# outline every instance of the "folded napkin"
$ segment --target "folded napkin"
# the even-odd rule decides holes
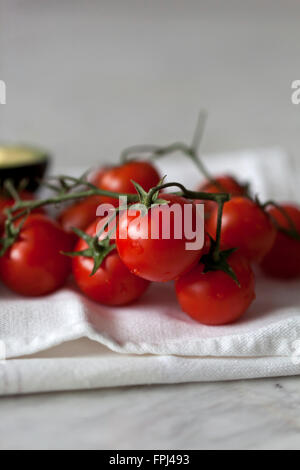
[[[148,383],[170,383],[190,381],[222,380],[296,374],[300,373],[300,300],[299,281],[280,282],[268,280],[258,273],[257,280],[257,299],[246,314],[235,324],[218,327],[210,327],[197,323],[182,312],[177,304],[172,283],[153,284],[143,297],[133,305],[117,308],[112,308],[94,303],[79,293],[71,282],[62,290],[42,298],[22,298],[10,292],[2,286],[0,290],[0,353],[7,358],[0,361],[0,394],[9,394]],[[208,157],[204,159],[213,172],[231,173],[253,183],[253,191],[263,199],[298,200],[297,177],[290,158],[280,149],[259,149]],[[167,175],[169,180],[181,181],[192,189],[200,182],[199,175],[190,162],[169,157],[159,163],[162,173]]]

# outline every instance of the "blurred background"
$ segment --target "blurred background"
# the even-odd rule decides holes
[[[291,103],[291,82],[300,78],[300,2],[296,0],[209,0],[97,0],[0,0],[0,78],[7,84],[7,105],[0,105],[0,140],[35,143],[50,149],[63,166],[117,161],[120,150],[126,146],[138,143],[165,143],[179,139],[190,140],[199,108],[204,106],[210,114],[203,145],[205,153],[251,147],[281,145],[298,158],[300,154],[300,107]]]

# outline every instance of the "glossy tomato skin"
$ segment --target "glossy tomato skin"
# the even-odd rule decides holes
[[[182,310],[198,322],[208,325],[222,325],[234,322],[244,314],[255,298],[255,284],[254,275],[249,263],[246,259],[236,252],[231,255],[228,260],[229,264],[235,272],[240,284],[240,288],[230,276],[222,271],[210,271],[206,273],[203,272],[204,266],[199,264],[186,274],[176,281],[175,286],[177,298]]]
[[[90,277],[93,267],[93,259],[81,256],[73,258],[72,263],[73,274],[76,282],[81,291],[90,298],[95,301],[103,304],[116,306],[128,304],[136,300],[143,294],[150,284],[149,282],[132,274],[121,260],[116,250],[112,250],[106,257],[100,267],[94,275]],[[86,232],[92,236],[99,231],[104,220],[100,222],[96,221],[89,226]],[[87,248],[87,244],[84,240],[80,239],[75,247],[75,251],[80,251]]]
[[[170,217],[170,239],[162,238],[162,224],[157,222],[158,217],[155,215],[159,210],[163,215],[171,207],[176,204],[180,206],[183,212],[185,203],[192,206],[191,215],[191,221],[195,228],[196,210],[196,206],[186,199],[176,196],[168,194],[161,194],[160,198],[169,201],[168,205],[157,206],[149,210],[146,216],[140,218],[139,213],[132,215],[128,212],[124,214],[120,217],[119,228],[117,232],[117,249],[122,260],[131,271],[139,276],[152,281],[162,282],[176,279],[181,275],[193,267],[198,261],[203,253],[203,248],[190,250],[186,250],[186,242],[191,242],[184,237],[176,239],[174,235],[174,217]],[[179,222],[182,227],[182,234],[184,235],[183,217]],[[156,238],[149,236],[154,232],[158,233]]]
[[[74,227],[84,231],[96,218],[97,209],[99,205],[103,203],[103,197],[95,195],[87,198],[68,207],[62,211],[58,218],[60,225],[67,231],[71,231]]]
[[[159,183],[160,179],[160,175],[151,163],[144,161],[133,161],[108,169],[98,178],[97,185],[100,188],[109,191],[121,193],[133,194],[137,193],[131,181],[132,180],[141,185],[145,191],[148,191]],[[117,205],[118,200],[106,196],[103,201]]]
[[[265,274],[272,277],[280,279],[291,279],[300,277],[300,241],[297,240],[278,230],[277,229],[275,242],[271,249],[261,262],[261,267]],[[296,229],[300,233],[300,207],[292,204],[283,204],[282,207],[294,223]],[[289,223],[282,213],[277,208],[273,207],[268,211],[277,222],[279,226],[285,229],[289,229]]]
[[[33,214],[28,217],[23,226],[18,238],[15,242],[0,259],[0,277],[3,283],[12,290],[24,296],[37,296],[44,295],[56,290],[63,285],[71,270],[71,262],[69,258],[61,253],[61,251],[70,251],[73,246],[72,237],[63,230],[56,222],[41,214]]]
[[[199,188],[199,191],[214,193],[226,192],[233,196],[243,196],[246,194],[246,190],[245,186],[238,182],[237,179],[232,176],[228,175],[222,175],[214,178],[217,184],[213,182],[207,181],[202,184]]]
[[[89,176],[89,181],[96,186],[100,187],[99,186],[99,182],[102,177],[104,174],[106,172],[112,168],[112,166],[106,165],[107,166],[103,166],[93,171],[92,172]]]
[[[225,203],[223,212],[221,238],[221,246],[225,248],[238,248],[238,251],[251,262],[259,262],[270,250],[275,240],[276,232],[275,228],[268,214],[253,201],[247,198],[241,197],[234,197],[229,202]],[[218,208],[216,208],[207,222],[206,227],[211,236],[215,239],[216,233]]]
[[[206,181],[197,188],[197,192],[198,191],[209,193],[219,193],[224,192],[228,193],[232,196],[242,196],[246,195],[247,190],[245,185],[240,184],[237,179],[230,175],[222,175],[214,178],[216,185],[214,182]],[[205,207],[205,211],[206,219],[210,217],[217,205],[214,201],[198,201],[204,203]]]

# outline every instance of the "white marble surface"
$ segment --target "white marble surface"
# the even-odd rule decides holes
[[[85,161],[90,164],[109,159],[116,161],[120,148],[138,142],[165,142],[190,136],[199,106],[206,106],[210,113],[209,125],[203,145],[205,153],[245,147],[281,145],[294,153],[299,164],[300,132],[300,106],[292,106],[290,98],[292,80],[299,79],[300,3],[295,0],[213,1],[208,2],[172,0],[141,2],[137,0],[101,1],[55,0],[51,2],[10,0],[0,0],[0,78],[7,83],[7,105],[0,107],[0,139],[36,142],[50,148],[61,163],[68,165]],[[295,377],[289,378],[220,383],[210,383],[100,390],[90,392],[51,394],[4,398],[0,399],[0,447],[4,449],[25,448],[278,448],[300,448],[300,380]]]
[[[300,449],[300,382],[297,377],[288,378],[216,383],[211,383],[105,389],[95,391],[37,395],[0,399],[0,449],[149,449],[153,448],[164,449]]]

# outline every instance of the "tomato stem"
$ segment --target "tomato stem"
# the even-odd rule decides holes
[[[12,222],[22,217],[35,209],[48,205],[55,205],[64,202],[71,201],[97,195],[111,197],[113,198],[126,197],[129,203],[134,202],[138,202],[139,198],[138,194],[119,193],[101,189],[87,182],[82,183],[90,188],[82,191],[60,193],[56,196],[38,200],[16,200],[16,203],[11,207],[6,209],[6,214],[10,220]],[[189,190],[183,185],[177,182],[172,182],[159,185],[150,190],[147,196],[148,202],[150,202],[155,194],[156,193],[161,190],[170,187],[178,187],[182,191],[178,195],[191,199],[211,200],[217,202],[220,200],[227,201],[231,198],[228,193],[210,193],[193,191]],[[75,181],[80,181],[80,179],[72,178]],[[65,176],[64,175],[63,179],[70,178]],[[16,211],[18,214],[13,215]]]
[[[170,182],[159,185],[155,187],[150,190],[147,196],[147,203],[149,208],[153,197],[157,192],[170,187],[178,187],[182,191],[175,194],[184,197],[188,199],[207,200],[213,201],[219,203],[220,200],[224,203],[230,200],[230,195],[227,193],[212,193],[193,191],[186,188],[183,184],[176,182]]]
[[[85,198],[96,195],[117,198],[122,196],[127,198],[128,203],[141,202],[148,208],[154,203],[159,204],[165,202],[157,198],[158,192],[169,187],[178,187],[181,191],[174,194],[190,199],[210,200],[222,205],[230,199],[230,195],[226,193],[214,193],[198,192],[189,190],[183,185],[177,182],[173,182],[161,184],[151,189],[148,193],[144,192],[145,194],[140,202],[141,194],[132,194],[120,193],[104,190],[97,187],[82,178],[77,178],[66,176],[59,176],[56,180],[57,185],[51,184],[51,188],[59,194],[49,198],[38,200],[21,200],[15,194],[15,204],[11,207],[4,210],[7,217],[5,225],[5,232],[4,236],[0,241],[2,248],[0,255],[4,253],[8,246],[12,244],[17,235],[17,230],[13,230],[15,221],[21,218],[25,219],[32,211],[47,205],[56,205],[63,202],[72,201]],[[81,185],[89,187],[85,190],[74,191],[73,189]],[[10,188],[12,195],[14,190]]]
[[[10,218],[12,222],[27,214],[29,209],[30,212],[38,208],[48,205],[53,205],[58,204],[64,202],[71,201],[97,195],[102,196],[106,196],[115,198],[119,198],[121,196],[125,196],[129,202],[135,202],[138,200],[138,196],[134,194],[118,193],[113,192],[104,190],[95,187],[89,190],[58,195],[59,196],[33,201],[25,201],[20,200],[15,203],[11,208],[6,209],[6,213],[9,217],[13,213],[22,209],[24,209],[24,211],[18,213],[14,216]]]
[[[207,180],[215,185],[219,190],[223,191],[224,188],[214,179],[202,161],[199,156],[199,147],[203,137],[207,116],[207,111],[201,110],[199,114],[191,145],[188,145],[183,142],[175,142],[165,146],[161,146],[148,144],[144,145],[137,145],[126,148],[122,152],[120,158],[123,163],[128,161],[141,154],[148,154],[148,158],[154,160],[174,153],[179,152],[188,157],[196,166],[201,173]]]
[[[221,239],[222,219],[224,203],[224,200],[219,198],[218,203],[218,210],[217,221],[216,240],[215,247],[213,255],[214,260],[218,262],[220,255],[220,243]]]
[[[286,229],[278,224],[277,220],[269,213],[267,213],[272,220],[272,221],[277,229],[278,230],[295,239],[299,241],[300,241],[300,233],[297,229],[292,219],[285,209],[278,204],[272,200],[269,200],[262,204],[260,204],[258,200],[258,202],[261,208],[264,210],[269,206],[273,206],[275,208],[284,216],[288,223],[290,227],[289,229]]]

